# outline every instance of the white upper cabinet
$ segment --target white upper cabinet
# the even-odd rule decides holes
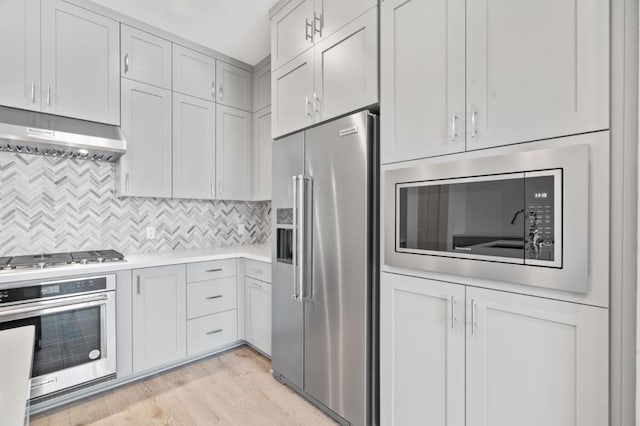
[[[252,76],[251,72],[238,67],[221,61],[217,61],[216,70],[217,77],[216,82],[218,94],[217,103],[247,111],[252,111]]]
[[[268,107],[254,114],[253,123],[253,196],[253,200],[271,200],[272,194],[272,151],[271,124],[271,109]]]
[[[286,65],[272,72],[272,133],[274,138],[299,130],[312,124],[313,94],[314,87],[313,50],[309,50]]]
[[[271,18],[271,53],[272,69],[276,70],[313,46],[313,30],[314,0],[292,0]]]
[[[397,275],[382,273],[381,278],[381,419],[381,424],[391,426],[427,425],[432,426],[465,426],[465,314],[464,310],[465,290],[464,286]]]
[[[180,94],[173,93],[173,198],[210,199],[215,198],[215,103]]]
[[[315,0],[314,31],[314,39],[317,41],[322,38],[329,36],[360,15],[371,8],[377,5],[377,0]]]
[[[61,0],[48,0],[42,2],[42,111],[49,113],[105,123],[120,124],[120,109],[118,59],[119,55],[118,22]]]
[[[179,45],[173,44],[173,91],[211,101],[215,101],[216,97],[216,60],[210,57]]]
[[[271,68],[270,63],[268,63],[255,71],[254,78],[253,111],[259,111],[266,107],[271,105]]]
[[[119,165],[119,184],[117,188],[119,195],[149,197],[170,198],[172,193],[172,95],[170,91],[143,83],[122,79],[122,129],[127,142],[127,152],[121,157]]]
[[[386,0],[381,7],[381,162],[386,163],[465,151],[465,0]]]
[[[377,9],[373,8],[368,12],[333,34],[317,43],[314,49],[314,73],[315,79],[313,101],[314,121],[323,121],[378,102],[378,18]]]
[[[0,4],[0,57],[2,61],[0,68],[0,105],[39,111],[41,107],[40,46],[40,0],[3,0]]]
[[[216,181],[218,188],[218,193],[216,198],[228,200],[251,200],[251,113],[241,110],[222,105],[217,105],[216,124]]]
[[[568,425],[599,426],[608,424],[608,309],[468,287],[467,300],[467,373],[467,426],[563,426]]]
[[[609,2],[605,0],[560,1],[496,0],[478,0],[467,3],[467,94],[468,104],[467,149],[473,149],[556,137],[609,128]]]
[[[131,79],[167,89],[172,89],[172,43],[166,40],[123,24],[121,24],[121,76]]]

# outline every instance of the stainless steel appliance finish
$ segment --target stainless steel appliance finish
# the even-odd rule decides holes
[[[127,148],[127,143],[120,128],[116,126],[86,121],[64,117],[0,106],[0,151],[44,155],[56,157],[85,159],[112,162],[117,161]]]
[[[36,339],[35,343],[31,385],[31,398],[37,398],[101,379],[112,377],[116,374],[115,296],[116,275],[104,275],[69,279],[10,284],[0,287],[0,329],[7,329],[30,325],[34,325],[36,329]]]
[[[526,151],[512,154],[463,160],[450,163],[439,161],[423,161],[422,165],[386,171],[384,178],[385,265],[472,277],[584,293],[589,291],[589,145],[577,145],[568,147]],[[477,232],[471,235],[447,235],[429,239],[436,240],[438,244],[408,242],[406,230],[400,229],[408,214],[417,215],[445,215],[444,219],[414,218],[413,222],[420,224],[429,223],[443,224],[437,231],[447,233],[447,227],[456,228],[452,223],[463,222]],[[404,190],[421,186],[425,188],[437,187],[438,196],[444,196],[444,202],[437,211],[415,205],[407,207],[406,196],[400,197]],[[478,184],[482,184],[485,195],[496,198],[491,207],[473,209],[482,203],[467,200],[458,201],[450,199],[447,186]],[[498,235],[481,234],[495,228],[504,230]],[[536,192],[541,180],[545,180],[544,191]],[[423,229],[412,234],[428,235],[430,231]],[[543,244],[536,244],[543,237],[550,242]],[[511,225],[519,223],[519,235]],[[502,225],[495,215],[503,216]],[[455,204],[455,209],[447,209],[451,203]],[[509,212],[500,214],[500,208]],[[499,197],[494,196],[503,189]]]
[[[274,202],[276,240],[273,244],[273,361],[274,376],[293,387],[333,416],[340,422],[356,425],[370,425],[375,419],[374,365],[375,302],[377,283],[376,260],[377,240],[375,217],[377,169],[375,159],[377,142],[375,116],[364,111],[274,142]],[[290,237],[293,243],[290,253],[283,248]]]
[[[27,268],[44,268],[61,265],[76,264],[87,264],[124,261],[124,255],[114,250],[98,250],[96,251],[87,251],[67,253],[59,253],[17,256],[0,258],[0,269],[5,270],[11,270]]]

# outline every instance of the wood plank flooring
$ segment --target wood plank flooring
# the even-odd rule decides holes
[[[270,361],[250,348],[243,346],[235,350],[172,370],[59,409],[31,417],[31,426],[53,425],[57,426],[86,425],[285,425],[335,425],[332,420],[288,388],[272,378],[270,371]]]

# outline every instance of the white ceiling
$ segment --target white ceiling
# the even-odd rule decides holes
[[[97,3],[143,22],[154,26],[252,65],[254,65],[269,54],[270,46],[270,36],[268,12],[277,0],[91,0]]]

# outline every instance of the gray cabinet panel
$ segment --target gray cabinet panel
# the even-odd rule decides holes
[[[377,5],[377,0],[351,0],[347,1],[341,0],[315,0],[315,14],[316,21],[314,29],[314,33],[315,41],[331,35],[336,31],[369,9]]]
[[[250,72],[240,68],[221,61],[217,61],[216,68],[217,77],[216,81],[218,94],[217,102],[224,105],[240,109],[247,111],[251,111],[252,107],[252,76]]]
[[[387,163],[464,151],[465,147],[465,0],[387,0],[381,7],[381,162]]]
[[[42,108],[44,112],[100,122],[115,124],[120,124],[120,82],[118,68],[119,47],[118,32],[118,22],[61,0],[46,0],[42,4]]]
[[[170,198],[172,190],[172,99],[170,91],[130,80],[122,79],[122,129],[128,144],[127,153],[120,159],[120,180],[119,191],[120,195]]]
[[[212,58],[179,45],[173,44],[173,90],[177,92],[211,101],[215,101],[216,97],[216,89],[215,85],[216,75],[216,60]]]
[[[173,198],[211,199],[215,198],[215,103],[180,94],[174,92],[173,97]]]
[[[312,46],[313,42],[313,24],[314,0],[292,0],[275,15],[271,20],[271,53],[272,69],[276,70],[296,57]],[[312,27],[304,26],[309,23]]]
[[[133,369],[135,373],[163,365],[186,357],[186,296],[185,265],[172,266],[133,270]]]
[[[218,187],[218,199],[235,200],[251,200],[251,176],[250,172],[251,158],[251,113],[241,110],[217,104],[216,131],[216,180]]]
[[[253,200],[270,200],[272,193],[271,187],[272,171],[272,146],[273,142],[271,136],[271,108],[266,108],[254,114],[253,124]]]
[[[123,24],[121,24],[121,76],[167,89],[171,89],[172,85],[172,49],[171,42]]]
[[[271,355],[271,285],[245,276],[245,338],[251,344],[268,355]]]
[[[0,57],[2,61],[0,68],[0,104],[8,106],[39,111],[41,107],[40,82],[40,0],[5,0],[0,3]]]
[[[254,77],[254,88],[253,111],[258,111],[271,105],[271,67],[269,63],[256,71]]]
[[[467,2],[467,95],[468,99],[467,120],[467,149],[476,149],[499,145],[530,141],[605,129],[609,127],[609,2],[601,0],[564,1],[550,0],[531,1],[523,0],[481,0]]]
[[[307,52],[272,73],[272,134],[274,139],[303,128],[313,123],[312,118],[312,103],[314,82],[313,55],[313,49],[309,49]]]
[[[378,102],[378,10],[374,8],[337,32],[318,43],[314,48],[314,60],[315,90],[313,97],[314,122],[323,121],[341,115]]]

